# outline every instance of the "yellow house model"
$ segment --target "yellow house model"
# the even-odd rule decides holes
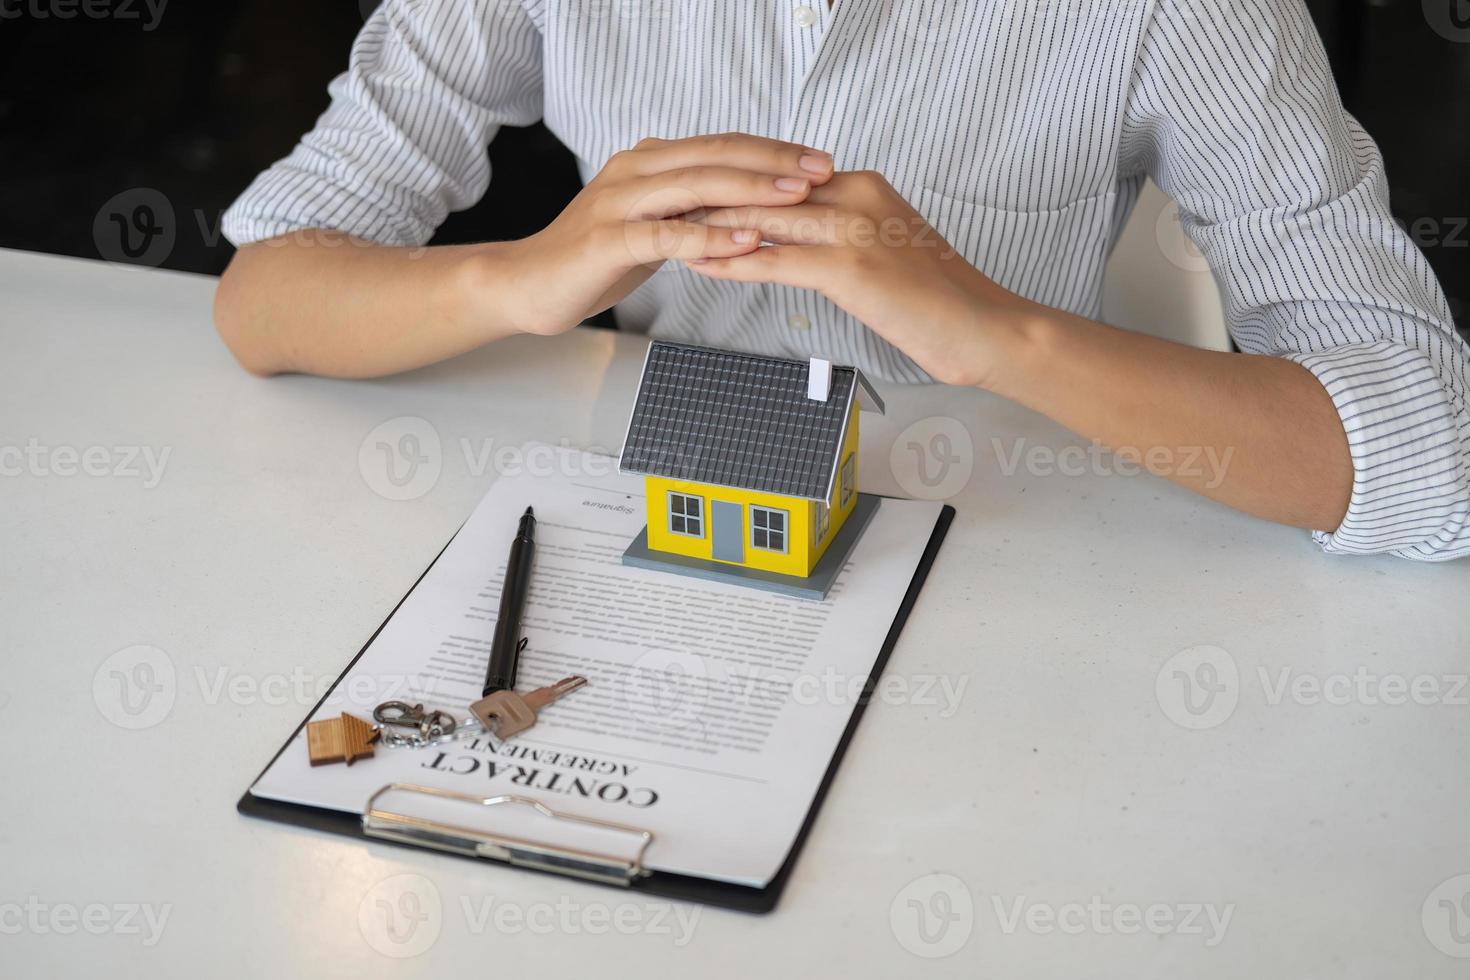
[[[624,562],[815,598],[824,597],[879,501],[856,490],[860,411],[867,407],[882,412],[882,403],[859,371],[820,360],[801,361],[656,342],[649,348],[619,467],[645,478],[647,527],[624,555]]]

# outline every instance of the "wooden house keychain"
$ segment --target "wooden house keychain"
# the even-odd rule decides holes
[[[344,762],[349,766],[358,759],[373,757],[375,744],[381,743],[391,747],[420,747],[459,737],[467,737],[474,732],[459,729],[453,716],[441,710],[425,710],[424,705],[390,700],[374,709],[375,725],[343,711],[338,717],[309,722],[307,726],[307,746],[311,765],[315,766]]]

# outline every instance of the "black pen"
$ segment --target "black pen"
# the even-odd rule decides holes
[[[510,550],[482,697],[498,691],[514,689],[519,654],[526,641],[519,635],[521,617],[528,591],[535,548],[534,536],[536,524],[533,510],[529,505],[520,520],[518,530]]]

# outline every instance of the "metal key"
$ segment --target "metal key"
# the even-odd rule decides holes
[[[507,690],[496,691],[469,706],[470,712],[485,730],[504,740],[519,734],[533,726],[541,709],[587,683],[587,678],[575,675],[523,695]]]

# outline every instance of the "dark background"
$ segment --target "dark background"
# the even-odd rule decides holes
[[[219,273],[233,250],[218,232],[221,213],[260,169],[287,153],[326,105],[325,85],[344,65],[352,39],[376,0],[172,0],[156,18],[142,0],[93,0],[108,16],[85,16],[78,0],[0,0],[0,204],[0,246],[153,264],[186,271]],[[1470,327],[1470,11],[1470,0],[1311,0],[1347,106],[1379,141],[1386,156],[1396,214],[1433,263],[1448,291],[1461,330]],[[571,156],[540,125],[502,131],[491,150],[495,178],[486,199],[441,227],[436,243],[524,237],[544,226],[579,187]],[[153,226],[171,231],[150,253],[129,254],[114,213],[135,211],[142,188],[156,188]]]

